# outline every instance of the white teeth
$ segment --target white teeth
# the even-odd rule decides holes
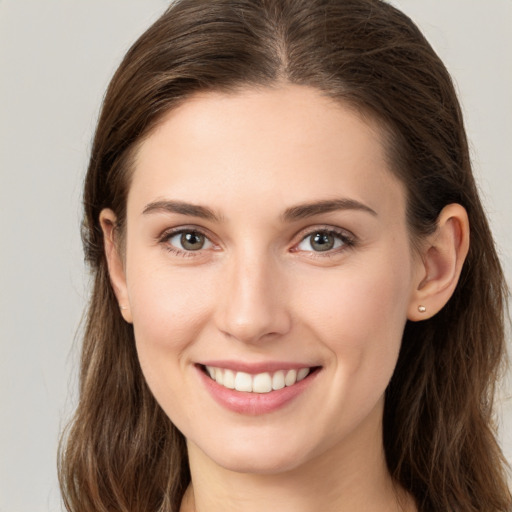
[[[223,384],[226,388],[233,389],[235,388],[235,374],[233,371],[229,370],[224,370]]]
[[[215,371],[215,378],[216,382],[222,385],[223,383],[223,375],[224,373],[222,369],[218,368],[216,368]]]
[[[285,380],[284,371],[279,371],[275,372],[272,379],[272,388],[273,390],[277,390],[281,389],[285,387]]]
[[[236,372],[228,369],[206,366],[206,370],[210,377],[219,384],[229,389],[233,389],[244,392],[265,393],[291,386],[304,379],[310,372],[310,368],[304,368],[287,370],[279,370],[273,373],[266,372],[254,375],[244,372]]]
[[[238,391],[252,392],[252,378],[250,374],[243,372],[237,372],[235,379],[235,389]]]
[[[308,368],[303,368],[297,371],[297,382],[303,380],[309,373],[310,369]]]
[[[253,381],[252,387],[252,391],[256,393],[267,393],[272,391],[272,379],[269,373],[262,373],[254,376]]]
[[[290,386],[294,384],[297,380],[297,371],[293,369],[287,372],[285,378],[285,382],[286,386]]]

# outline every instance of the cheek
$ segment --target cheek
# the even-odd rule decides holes
[[[383,258],[370,265],[340,269],[337,275],[324,282],[316,282],[316,293],[309,293],[301,308],[304,314],[304,324],[310,329],[314,329],[313,336],[328,352],[326,372],[333,377],[331,384],[323,399],[326,410],[336,411],[336,429],[343,436],[360,424],[381,401],[395,368],[407,315],[407,306],[409,298],[409,282],[404,272],[407,268],[407,261],[397,262],[392,259]]]
[[[392,264],[388,265],[384,263],[379,265],[365,266],[358,268],[344,268],[328,276],[321,276],[320,280],[316,279],[312,283],[308,293],[302,295],[303,309],[310,311],[312,316],[321,319],[321,323],[326,326],[331,326],[332,333],[348,331],[363,337],[365,333],[377,328],[388,329],[399,319],[401,323],[406,317],[407,306],[409,299],[409,284],[406,275]]]
[[[184,354],[188,346],[198,338],[208,317],[213,290],[206,279],[197,272],[186,272],[182,269],[170,268],[164,264],[152,265],[148,264],[140,265],[134,260],[131,271],[127,267],[128,289],[133,320],[135,338],[141,366],[151,388],[158,385],[163,376],[170,381],[173,377],[169,371],[169,365],[177,370],[184,370],[187,362]]]
[[[156,400],[178,428],[188,425],[195,410],[189,405],[195,401],[191,393],[192,376],[188,349],[198,339],[208,317],[209,306],[213,291],[197,273],[183,272],[160,264],[151,266],[146,261],[144,265],[133,264],[133,272],[126,272],[129,278],[128,285],[137,353],[144,377]]]
[[[385,387],[393,371],[397,359],[407,315],[411,287],[409,258],[397,258],[393,251],[380,251],[380,257],[354,265],[341,267],[329,276],[325,275],[319,280],[311,280],[310,293],[301,295],[301,308],[305,317],[305,323],[315,330],[315,338],[320,339],[331,353],[338,367],[342,379],[373,383],[378,381]]]

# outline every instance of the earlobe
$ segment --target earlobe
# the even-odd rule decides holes
[[[463,265],[469,249],[469,223],[466,210],[460,204],[450,204],[443,209],[438,218],[436,231],[427,238],[421,257],[419,276],[418,281],[409,306],[408,319],[414,321],[424,320],[433,316],[443,308],[452,295],[457,285]]]
[[[116,232],[115,228],[117,219],[115,213],[110,209],[103,209],[100,214],[100,223],[103,233],[105,255],[107,262],[110,280],[112,286],[119,305],[121,313],[126,322],[132,323],[132,318],[127,289],[124,265],[119,248],[119,242],[116,238]]]

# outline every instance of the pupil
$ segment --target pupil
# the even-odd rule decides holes
[[[184,248],[188,250],[199,250],[203,247],[204,243],[204,237],[198,233],[192,232],[183,233],[181,237],[181,243]]]
[[[312,242],[312,246],[315,250],[320,251],[326,251],[331,249],[334,245],[334,240],[331,234],[325,233],[316,233],[313,238]]]

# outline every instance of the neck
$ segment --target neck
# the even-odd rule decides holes
[[[181,512],[259,512],[263,510],[278,510],[282,512],[354,512],[411,512],[416,510],[412,498],[393,482],[387,469],[382,442],[381,425],[376,430],[375,423],[370,421],[367,432],[363,426],[342,443],[327,450],[297,467],[284,472],[268,474],[240,473],[219,466],[194,444],[189,441],[188,448],[192,482],[183,500]]]

